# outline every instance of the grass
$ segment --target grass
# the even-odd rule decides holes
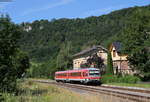
[[[35,79],[28,79],[24,81],[19,81],[19,82],[18,86],[19,90],[17,95],[13,94],[5,93],[2,94],[5,100],[5,101],[2,102],[121,102],[122,100],[122,99],[115,97],[114,97],[110,95],[101,94],[91,93],[85,93],[81,94],[78,92],[71,91],[67,89],[63,88],[60,88],[56,86],[48,84],[43,83],[39,83],[32,81]],[[126,86],[130,86],[143,87],[150,88],[150,85],[148,84],[136,84],[118,83],[108,83],[111,85]],[[0,102],[1,102],[1,96],[0,98]],[[123,101],[126,102],[124,101],[128,102],[128,100]]]
[[[30,81],[26,81],[19,84],[19,91],[17,96],[13,94],[3,93],[3,98],[4,96],[5,100],[4,102],[106,102],[104,101],[100,101],[100,100],[97,96],[93,95],[94,96],[90,95],[86,95],[86,97],[82,96],[82,95],[65,89],[56,87],[56,86],[51,85],[47,84],[38,83]]]
[[[140,83],[142,84],[136,84],[124,83],[106,83],[109,85],[113,85],[122,86],[133,87],[137,87],[146,88],[150,88],[150,84],[146,84]]]

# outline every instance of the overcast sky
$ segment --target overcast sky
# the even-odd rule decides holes
[[[46,19],[50,20],[54,18],[58,19],[59,18],[83,18],[91,16],[99,16],[101,15],[110,13],[112,11],[130,7],[147,5],[150,4],[150,0],[11,0],[0,0],[0,13],[8,13],[12,19],[15,23],[27,22],[31,22],[35,20]],[[8,2],[3,2],[6,1]],[[9,2],[10,1],[12,2]]]

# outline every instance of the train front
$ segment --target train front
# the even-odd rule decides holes
[[[88,82],[96,83],[100,83],[100,77],[101,79],[100,75],[101,77],[100,72],[100,70],[95,68],[90,68],[92,69],[89,69],[88,73],[88,77],[87,82],[90,83]]]

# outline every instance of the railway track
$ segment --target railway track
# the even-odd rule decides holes
[[[113,96],[118,97],[136,102],[150,102],[150,90],[135,89],[119,88],[115,87],[101,86],[91,86],[76,84],[64,83],[60,83],[59,81],[59,83],[46,80],[36,80],[34,81],[42,83],[53,84],[59,86],[69,87],[70,88],[79,89],[91,92],[103,94],[109,95]],[[131,101],[127,101],[129,102]]]
[[[130,91],[137,92],[146,93],[150,94],[150,89],[139,88],[135,88],[129,87],[130,88],[125,87],[121,87],[111,86],[99,86],[101,87],[113,89],[117,89]]]

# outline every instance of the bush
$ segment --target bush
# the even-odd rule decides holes
[[[120,77],[118,81],[122,83],[136,83],[141,80],[139,79],[141,78],[139,78],[135,76],[129,75],[125,75],[124,77]]]
[[[101,80],[100,78],[101,83],[108,83],[117,82],[118,79],[116,75],[103,75]]]
[[[0,94],[0,102],[4,101],[4,98],[1,92]]]
[[[140,78],[136,77],[137,76],[127,75],[123,76],[119,77],[121,76],[111,75],[103,75],[101,80],[99,80],[103,83],[136,83],[140,81]]]

